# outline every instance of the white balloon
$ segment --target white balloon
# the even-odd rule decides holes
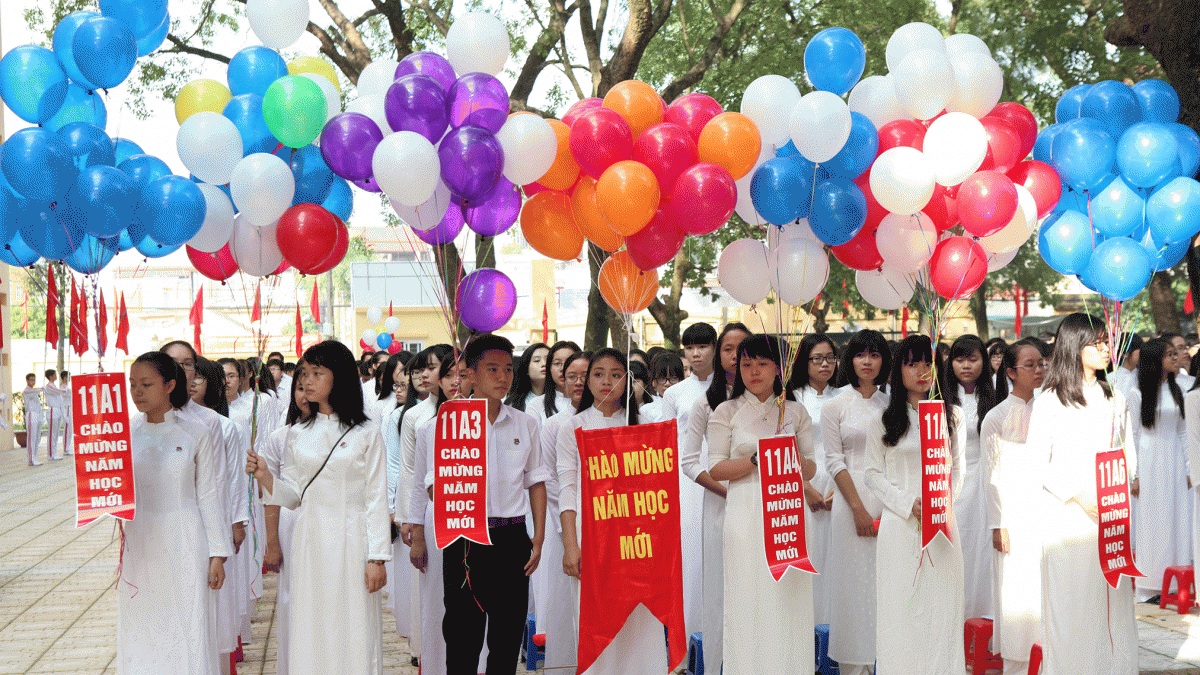
[[[741,178],[735,181],[737,192],[737,199],[735,207],[735,213],[751,226],[762,227],[768,224],[757,211],[754,207],[750,191],[750,187],[753,176],[759,165],[757,166]]]
[[[399,317],[393,316],[389,316],[384,321],[384,327],[387,332],[392,333],[399,329],[401,324]]]
[[[424,203],[433,195],[440,179],[440,162],[435,148],[424,136],[412,131],[399,131],[385,137],[375,149],[372,160],[373,175],[378,186],[392,201],[408,206],[416,206]]]
[[[502,71],[509,57],[510,49],[510,40],[508,32],[503,23],[493,15],[482,12],[469,12],[455,21],[450,27],[445,39],[447,58],[458,76],[473,72],[481,72],[495,76]]]
[[[912,297],[915,287],[915,281],[911,276],[897,270],[884,266],[881,270],[861,271],[856,271],[855,278],[856,288],[865,301],[878,308],[888,311],[897,310],[904,306]]]
[[[361,336],[362,341],[370,345],[375,343],[377,336],[377,332],[373,329],[368,328],[364,330]]]
[[[188,245],[204,253],[212,253],[218,251],[230,240],[235,223],[235,213],[231,200],[218,186],[202,183],[197,186],[204,196],[207,208],[204,222],[199,231],[188,241]]]
[[[754,122],[758,128],[763,145],[785,145],[789,135],[790,114],[801,99],[799,88],[790,80],[780,75],[769,74],[757,78],[746,88],[741,101],[740,112]]]
[[[830,270],[828,256],[822,244],[818,241],[805,238],[798,238],[780,242],[767,253],[767,270],[770,283],[782,301],[790,305],[799,305],[814,299],[821,291],[827,282]]]
[[[977,239],[980,246],[989,253],[1001,253],[1015,250],[1025,243],[1036,230],[1038,226],[1036,202],[1029,190],[1022,185],[1017,185],[1018,199],[1018,208],[1010,222],[994,234]]]
[[[212,112],[199,112],[184,120],[177,134],[177,151],[180,159],[188,170],[202,181],[216,185],[228,183],[234,168],[242,158],[242,140],[235,124],[223,115]]]
[[[767,225],[767,248],[770,252],[785,242],[807,240],[822,243],[812,230],[808,218],[802,218],[797,221],[778,226],[771,224]]]
[[[935,187],[936,176],[933,164],[921,151],[907,147],[896,147],[883,152],[875,161],[870,171],[869,182],[872,193],[881,206],[894,214],[912,214],[922,210],[932,197]]]
[[[1008,265],[1016,256],[1020,249],[1018,247],[1006,252],[995,253],[993,252],[988,252],[988,263],[987,272],[992,273]]]
[[[814,163],[826,162],[834,157],[842,148],[849,137],[851,126],[851,118],[850,111],[845,102],[838,95],[825,91],[814,91],[802,97],[791,113],[789,128],[792,141],[802,156]]]
[[[962,54],[973,53],[981,54],[991,58],[992,56],[990,49],[982,39],[972,34],[960,33],[956,33],[945,38],[944,43],[947,54],[953,59]]]
[[[375,306],[367,308],[366,314],[368,322],[372,324],[378,324],[382,319],[382,308]]]
[[[264,45],[277,50],[293,45],[306,31],[310,16],[309,0],[247,0],[246,9],[247,16],[251,29]]]
[[[979,169],[987,153],[987,132],[978,119],[965,112],[950,112],[934,120],[928,129],[924,139],[923,152],[933,165],[937,183],[947,187],[957,185]]]
[[[254,153],[243,158],[236,166],[229,181],[232,198],[243,220],[248,224],[264,226],[276,221],[290,207],[295,194],[295,181],[289,165],[276,155],[265,153]]]
[[[503,175],[516,185],[525,185],[536,181],[544,175],[552,166],[556,157],[557,147],[557,136],[548,121],[535,114],[518,114],[509,117],[496,135],[504,153]]]
[[[310,73],[302,73],[301,76],[311,80],[321,88],[325,96],[327,107],[327,122],[342,112],[341,99],[340,93],[331,81],[326,76]]]
[[[444,216],[450,203],[450,191],[439,178],[433,194],[426,202],[414,207],[399,204],[389,199],[392,208],[402,221],[415,231],[428,231],[440,223]]]
[[[849,94],[848,107],[852,112],[858,112],[868,117],[877,130],[888,122],[909,118],[896,97],[895,87],[890,76],[873,75],[861,80]]]
[[[261,277],[272,273],[282,265],[283,257],[276,240],[277,221],[259,227],[247,222],[243,214],[239,214],[229,243],[231,252],[240,270],[252,276]]]
[[[767,264],[765,248],[760,240],[747,238],[734,241],[727,245],[720,255],[718,263],[718,275],[719,283],[732,298],[744,304],[751,305],[764,300],[770,289],[770,280],[768,275],[762,273]]]
[[[388,57],[374,60],[364,67],[356,84],[360,97],[367,96],[375,96],[384,97],[388,90],[395,80],[395,75],[399,62]]]
[[[920,212],[913,215],[889,214],[883,218],[876,234],[876,239],[884,264],[904,273],[914,273],[926,264],[931,257],[938,242],[937,228],[926,214]]]
[[[347,103],[345,107],[345,112],[355,112],[366,115],[378,125],[384,136],[390,135],[393,131],[387,121],[384,104],[384,99],[382,95],[362,96]]]
[[[933,118],[943,111],[957,93],[957,86],[954,76],[954,72],[944,51],[929,49],[920,49],[910,53],[892,70],[891,75],[898,100],[906,112],[914,118],[924,120]]]
[[[929,24],[921,22],[914,22],[902,26],[895,30],[889,39],[885,51],[885,58],[888,69],[893,72],[908,54],[923,49],[931,49],[944,54],[946,50],[945,41],[939,30],[935,27]]]
[[[972,52],[952,56],[951,62],[955,81],[958,85],[956,92],[945,108],[950,112],[961,111],[979,119],[988,114],[1000,100],[1003,88],[1003,73],[999,65],[988,56]]]

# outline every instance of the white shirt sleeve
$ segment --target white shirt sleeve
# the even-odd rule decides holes
[[[706,397],[701,396],[693,406],[688,417],[687,424],[682,434],[683,442],[680,451],[680,463],[681,469],[691,480],[696,481],[701,473],[707,471],[707,467],[702,466],[701,459],[703,444],[707,434],[708,423],[711,411]]]
[[[368,421],[363,424],[359,434],[364,435],[365,489],[363,508],[367,524],[367,542],[368,560],[391,560],[392,552],[391,531],[387,505],[387,489],[386,452],[382,439],[375,425]]]
[[[397,520],[401,522],[423,522],[424,512],[413,514],[408,513],[410,499],[406,497],[418,481],[414,480],[415,474],[416,430],[416,418],[419,414],[417,405],[407,411],[401,424],[400,439],[400,459],[395,503]]]
[[[433,483],[432,461],[435,421],[430,421],[421,425],[420,429],[414,431],[415,441],[413,456],[413,478],[406,492],[400,496],[406,495],[406,523],[423,524],[426,510],[429,499],[427,490]]]
[[[383,439],[387,456],[387,499],[390,513],[396,513],[396,506],[397,484],[401,469],[401,444],[400,433],[397,427],[399,416],[399,407],[386,417],[380,427],[380,432]]]
[[[1200,489],[1200,389],[1188,393],[1185,397],[1186,438],[1185,442],[1186,452],[1185,457],[1188,475],[1191,480],[1193,489]]]
[[[986,527],[990,529],[997,529],[1003,527],[1002,518],[1002,501],[1000,487],[1000,466],[1003,443],[1002,433],[1006,414],[1009,410],[1008,405],[1002,402],[987,413],[980,429],[980,444],[984,463],[983,467],[984,471],[987,516]]]
[[[826,468],[831,478],[835,478],[840,472],[847,469],[841,433],[841,426],[843,410],[848,403],[847,395],[838,395],[824,406],[821,416],[821,428],[823,447],[826,458]]]
[[[530,416],[522,419],[520,423],[526,425],[526,434],[531,447],[528,453],[524,473],[523,488],[528,489],[538,484],[546,484],[550,478],[550,472],[543,453],[541,449],[539,424],[535,418]]]
[[[226,512],[227,494],[224,490],[226,473],[226,464],[223,448],[214,447],[215,437],[201,424],[187,424],[184,428],[186,433],[198,435],[195,460],[196,466],[195,483],[197,500],[208,544],[209,557],[229,557],[233,555],[232,536],[229,526],[229,518]]]
[[[558,468],[559,488],[559,503],[561,512],[578,511],[579,505],[579,453],[577,441],[575,434],[577,420],[573,418],[562,426],[558,434],[556,463]]]
[[[730,459],[732,450],[732,417],[737,408],[736,401],[727,401],[718,406],[709,417],[706,434],[709,448],[709,469],[722,461]]]
[[[904,521],[913,517],[912,508],[919,496],[904,493],[886,477],[885,447],[882,438],[884,431],[882,418],[869,423],[866,439],[864,481],[866,485],[880,500],[884,506]],[[920,433],[917,429],[910,428],[908,433],[913,434]]]

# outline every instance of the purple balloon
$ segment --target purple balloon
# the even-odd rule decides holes
[[[506,178],[501,177],[492,191],[467,210],[466,217],[467,225],[476,233],[482,236],[495,236],[509,229],[518,219],[521,209],[521,190]]]
[[[414,231],[418,238],[427,244],[434,246],[451,243],[461,231],[464,225],[464,220],[462,210],[458,205],[450,204],[447,208],[446,213],[439,224],[426,231]]]
[[[377,184],[373,176],[372,176],[362,180],[351,181],[352,184],[357,187],[366,191],[374,193],[382,193],[381,189]]]
[[[470,207],[490,193],[501,177],[504,160],[504,154],[499,142],[491,132],[475,126],[463,126],[449,132],[441,142],[438,151],[443,181],[460,204]]]
[[[443,136],[448,126],[449,120],[446,105],[446,93],[436,81],[429,77],[417,74],[411,74],[396,80],[387,91],[384,104],[387,121],[394,131],[413,131],[424,136],[432,143],[437,143]]]
[[[497,133],[508,118],[509,108],[508,93],[502,83],[495,77],[482,73],[469,73],[459,78],[450,89],[447,97],[450,123],[452,127],[477,126],[486,129],[492,133]]]
[[[373,175],[372,158],[377,145],[382,141],[383,135],[377,124],[368,116],[360,113],[349,112],[339,114],[327,122],[320,135],[320,152],[327,166],[337,175],[349,181],[360,181],[368,179]]]
[[[510,320],[516,310],[517,298],[515,286],[511,279],[502,272],[491,268],[481,268],[465,276],[460,283],[456,295],[456,304],[462,323],[469,328],[482,333],[492,332],[501,328]]]
[[[449,91],[456,79],[455,71],[447,59],[433,52],[422,51],[410,54],[401,60],[395,72],[394,79],[411,74],[419,74],[433,78],[445,91]]]

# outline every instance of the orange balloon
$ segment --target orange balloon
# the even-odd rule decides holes
[[[603,298],[615,311],[630,314],[643,310],[651,304],[659,287],[658,271],[644,271],[637,268],[627,250],[621,250],[609,257],[599,270],[597,283]]]
[[[735,180],[743,177],[754,167],[761,149],[761,139],[756,124],[746,116],[736,112],[725,112],[714,117],[703,127],[698,141],[699,161],[716,163],[726,169]]]
[[[665,107],[660,96],[649,84],[635,80],[626,80],[613,86],[603,100],[603,107],[611,109],[622,115],[630,126],[635,140],[646,128],[663,121]]]
[[[570,189],[577,181],[580,171],[580,167],[570,150],[568,139],[569,139],[570,127],[558,120],[548,120],[557,137],[557,148],[554,162],[550,168],[537,182],[552,190],[565,191]]]
[[[631,160],[624,160],[611,165],[600,177],[596,185],[597,202],[602,213],[612,228],[621,236],[630,236],[645,227],[655,215],[661,198],[658,182],[653,172],[644,164]]]
[[[583,236],[572,216],[570,198],[562,192],[547,190],[536,194],[525,202],[520,215],[522,233],[527,241],[535,250],[549,258],[565,261],[576,259],[580,256],[583,246]]]
[[[616,252],[624,243],[624,237],[617,233],[608,222],[601,211],[597,200],[595,179],[585,175],[576,183],[571,196],[571,208],[574,220],[585,237],[607,252]]]

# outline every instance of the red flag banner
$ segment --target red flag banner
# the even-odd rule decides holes
[[[436,419],[434,443],[434,481],[433,486],[434,520],[437,548],[444,549],[460,537],[485,545],[491,545],[487,522],[487,402],[483,399],[458,399],[443,403],[440,407]]]
[[[802,468],[794,436],[759,439],[759,472],[761,491],[763,530],[766,559],[770,572],[776,581],[780,580],[788,568],[795,567],[805,572],[816,573],[808,555],[806,543],[805,514]]]
[[[927,547],[939,532],[952,541],[949,523],[951,504],[951,454],[946,429],[946,416],[944,401],[920,401],[918,405],[922,468],[922,495],[921,508],[922,530],[922,548]]]
[[[132,521],[135,511],[134,470],[130,441],[125,372],[74,375],[71,379],[71,385],[77,503],[77,528],[106,515]]]
[[[56,348],[60,339],[58,322],[57,321],[57,311],[59,304],[59,295],[52,265],[47,265],[47,292],[45,340]]]
[[[322,322],[320,308],[318,292],[318,285],[314,278],[312,293],[310,301],[310,309],[314,322],[319,325]]]
[[[79,326],[79,292],[73,276],[71,276],[71,286],[68,333],[68,346],[80,355]]]
[[[296,305],[295,324],[295,331],[296,335],[295,342],[295,352],[298,359],[302,357],[303,353],[302,343],[303,331],[303,324],[298,301]]]
[[[251,310],[250,321],[252,323],[261,321],[261,302],[260,298],[261,282],[256,285],[254,302]]]
[[[104,298],[102,288],[97,287],[96,310],[96,321],[98,348],[99,356],[105,356],[108,344],[107,321],[108,320],[107,307]]]
[[[544,298],[543,303],[542,330],[542,343],[548,343],[549,337],[548,305],[546,300]]]
[[[668,628],[669,663],[679,663],[686,657],[687,641],[684,625],[681,561],[677,435],[675,420],[662,423],[576,431],[580,457],[581,572],[578,659],[579,673],[587,670],[614,639],[638,604],[642,604]]]
[[[81,356],[86,353],[89,347],[88,338],[88,305],[86,292],[83,281],[81,279],[79,286],[80,291],[78,303],[79,310],[78,323],[78,345],[76,348],[76,353]]]
[[[1129,489],[1125,454],[1123,446],[1096,454],[1096,467],[1098,519],[1098,547],[1101,569],[1106,581],[1111,587],[1116,588],[1122,574],[1133,577],[1146,576],[1136,568],[1130,533],[1131,517]]]
[[[123,292],[121,292],[117,322],[117,333],[115,343],[115,348],[124,351],[127,355],[129,354],[128,339],[130,328],[125,298]]]
[[[193,327],[193,344],[198,354],[202,354],[201,341],[201,328],[203,320],[204,309],[203,292],[203,286],[201,286],[189,313],[189,322]]]

